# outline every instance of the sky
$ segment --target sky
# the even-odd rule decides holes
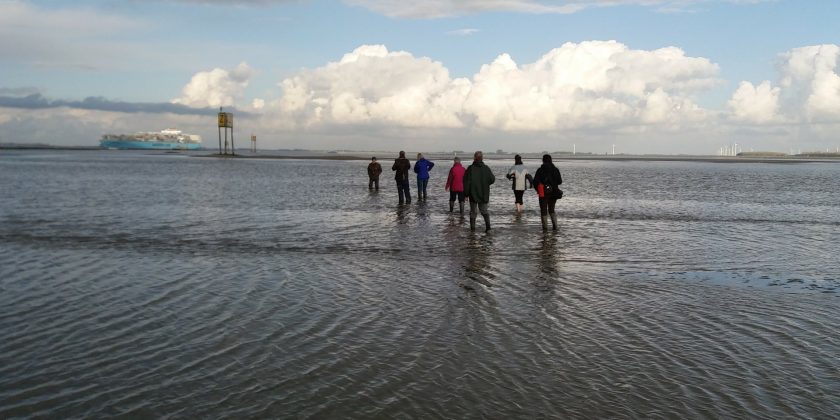
[[[56,145],[97,145],[101,135],[176,128],[203,136],[204,147],[218,146],[215,114],[220,106],[235,114],[235,134],[241,140],[257,134],[259,148],[286,149],[408,151],[497,150],[520,152],[565,151],[608,153],[716,154],[725,145],[738,144],[740,150],[795,152],[834,150],[840,146],[840,29],[840,2],[829,0],[425,0],[178,0],[42,1],[0,0],[0,143],[46,143]]]

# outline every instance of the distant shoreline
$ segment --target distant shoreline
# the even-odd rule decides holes
[[[288,159],[311,160],[336,160],[340,161],[345,160],[369,160],[370,158],[366,157],[347,155],[277,155],[243,154],[239,153],[235,155],[219,155],[217,152],[212,154],[204,155],[193,155],[190,157],[205,158],[223,158],[246,159]]]
[[[675,161],[721,163],[836,163],[840,162],[840,158],[790,157],[727,157],[705,156],[677,156],[655,155],[560,155],[552,155],[554,161],[630,161],[663,162]],[[369,161],[371,157],[352,155],[293,155],[271,154],[248,154],[222,156],[218,154],[194,155],[190,157],[211,158],[262,159],[295,160]],[[501,160],[508,159],[513,160],[513,155],[507,155],[485,154],[485,159],[492,160]],[[425,153],[426,157],[432,160],[449,160],[453,156],[431,153]],[[522,154],[523,160],[541,160],[541,154]],[[377,157],[378,161],[388,161],[396,158],[396,154]],[[470,161],[472,157],[466,154],[461,158],[465,161]]]
[[[0,144],[0,150],[77,150],[82,151],[105,150],[98,146],[56,146],[41,144],[26,145],[22,144]]]
[[[840,163],[840,156],[799,155],[795,156],[742,156],[676,155],[637,155],[561,154],[555,153],[551,155],[555,161],[612,161],[677,162],[743,163]],[[369,161],[372,155],[377,155],[378,161],[387,161],[396,158],[397,152],[352,152],[348,154],[297,150],[292,153],[283,153],[286,151],[268,151],[253,153],[249,151],[239,152],[234,156],[217,154],[210,149],[194,151],[168,150],[134,150],[133,152],[144,153],[165,154],[182,153],[188,157],[209,158],[263,159],[291,160]],[[58,146],[44,145],[0,144],[0,150],[40,150],[63,151],[107,151],[97,146]],[[453,152],[449,153],[425,153],[426,157],[435,160],[452,160]],[[513,159],[514,154],[505,154],[485,153],[485,159],[498,160]],[[541,160],[542,153],[520,153],[525,160]],[[463,161],[470,161],[473,154],[467,152],[459,153]],[[411,161],[415,152],[406,153]]]

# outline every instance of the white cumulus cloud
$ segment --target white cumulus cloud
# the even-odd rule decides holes
[[[491,63],[484,65],[472,79],[452,79],[443,64],[424,57],[417,58],[406,52],[390,52],[382,45],[365,45],[344,56],[341,60],[313,70],[305,70],[281,82],[283,93],[279,103],[282,116],[293,118],[295,125],[338,124],[374,124],[429,128],[458,127],[532,131],[619,125],[676,124],[703,120],[707,113],[692,102],[692,94],[717,85],[718,66],[704,58],[687,57],[682,50],[672,47],[649,51],[631,49],[616,41],[591,41],[577,44],[569,43],[548,52],[534,63],[519,65],[507,54],[502,54]]]
[[[704,58],[686,57],[681,49],[670,47],[652,51],[632,50],[616,41],[590,41],[577,44],[569,43],[548,52],[534,63],[519,66],[506,54],[499,56],[493,63],[483,66],[474,79],[473,87],[464,107],[465,112],[475,116],[478,125],[491,128],[525,130],[543,130],[624,124],[674,123],[704,118],[703,111],[689,99],[692,93],[712,87],[717,83],[718,66]]]
[[[462,124],[455,112],[459,107],[469,88],[469,82],[464,79],[451,79],[448,70],[440,63],[427,58],[418,58],[406,52],[390,52],[383,45],[364,45],[345,55],[341,60],[313,70],[305,70],[281,82],[283,94],[279,104],[283,113],[295,118],[297,123],[305,125],[321,123],[355,124],[378,123],[421,127],[425,126],[456,127]]]
[[[252,68],[243,62],[233,69],[227,70],[219,68],[208,71],[196,73],[182,91],[182,96],[173,100],[171,102],[194,107],[214,107],[234,105],[239,98],[241,98],[254,72]]]
[[[773,86],[770,81],[765,81],[756,86],[749,82],[742,82],[728,103],[730,115],[734,120],[759,124],[768,122],[809,123],[840,122],[840,46],[833,44],[825,44],[795,48],[780,55],[780,80],[777,86]]]
[[[811,120],[831,119],[836,121],[840,116],[840,75],[838,75],[838,59],[840,59],[840,46],[833,44],[823,44],[825,45],[808,46],[794,49],[781,56],[785,61],[782,67],[782,75],[781,86],[793,101],[803,101],[803,110],[805,117]]]
[[[779,108],[780,91],[780,87],[772,87],[770,81],[765,81],[756,86],[749,82],[743,81],[739,86],[727,104],[732,118],[738,121],[752,123],[765,123],[773,121],[779,118],[778,112]]]

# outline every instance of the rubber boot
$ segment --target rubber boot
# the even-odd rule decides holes
[[[550,213],[550,216],[552,224],[552,230],[557,230],[557,220],[556,213]]]
[[[547,216],[543,215],[541,216],[542,228],[543,230],[547,230]]]
[[[461,217],[462,216],[464,215],[464,202],[459,202],[459,208]]]
[[[486,227],[486,232],[489,232],[491,228],[489,214],[486,214],[482,215],[484,219]]]
[[[449,212],[452,213],[454,209],[454,201],[450,201],[449,204]]]
[[[475,231],[476,222],[476,218],[470,217],[470,229],[471,231]]]
[[[427,194],[424,190],[423,195],[424,202],[427,198]]]

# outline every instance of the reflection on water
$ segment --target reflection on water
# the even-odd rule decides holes
[[[479,285],[487,287],[493,287],[495,278],[494,270],[492,264],[493,237],[489,235],[478,236],[472,230],[462,251],[466,254],[466,260],[464,277]],[[463,287],[468,290],[474,290],[479,286],[471,284],[464,284]]]
[[[449,211],[441,173],[432,173],[427,201],[398,206],[395,186],[384,177],[379,193],[367,191],[366,162],[221,160],[124,152],[17,152],[0,156],[0,356],[0,417],[215,417],[648,418],[833,418],[840,409],[837,379],[840,375],[836,257],[840,251],[840,165],[727,165],[685,162],[561,162],[566,197],[558,204],[560,231],[542,232],[535,194],[525,194],[526,212],[516,216],[507,183],[494,184],[490,208],[493,232],[471,232],[463,216]],[[489,162],[498,175],[510,162]]]
[[[545,233],[539,242],[539,256],[538,263],[540,276],[539,277],[548,281],[551,281],[558,278],[558,270],[557,263],[558,259],[562,259],[562,250],[557,249],[557,235],[552,233]]]
[[[396,218],[398,223],[403,225],[407,223],[409,219],[408,214],[409,216],[410,208],[404,205],[400,205],[396,207]]]

